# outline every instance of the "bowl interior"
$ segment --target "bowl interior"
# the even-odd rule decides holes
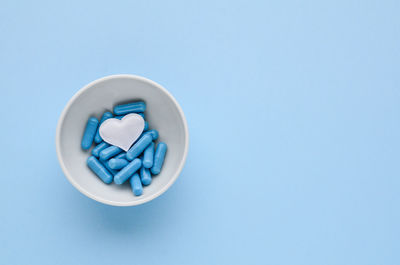
[[[56,143],[58,157],[64,173],[73,185],[86,195],[98,201],[112,205],[125,206],[141,204],[158,196],[166,190],[177,178],[185,162],[188,145],[188,137],[186,121],[180,107],[170,94],[159,85],[147,79],[129,75],[118,75],[103,78],[93,82],[82,89],[71,99],[61,116],[58,126]],[[143,194],[137,197],[133,195],[128,182],[122,185],[117,185],[113,183],[109,185],[104,184],[85,164],[92,151],[83,151],[80,146],[82,136],[88,118],[92,115],[98,118],[107,110],[111,111],[115,105],[131,102],[138,100],[146,101],[147,106],[144,118],[149,122],[149,129],[156,129],[159,133],[159,140],[164,142],[169,146],[161,173],[153,178],[151,185],[144,187]]]

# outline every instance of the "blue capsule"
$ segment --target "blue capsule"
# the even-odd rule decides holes
[[[147,168],[151,168],[153,166],[154,152],[154,142],[151,142],[145,150],[144,149],[143,159],[142,164],[143,162],[143,167]]]
[[[151,169],[151,173],[155,175],[159,174],[161,170],[164,160],[167,149],[167,145],[165,143],[161,142],[160,142],[157,147],[155,152],[153,166]]]
[[[149,134],[145,134],[141,136],[136,142],[127,152],[126,158],[131,161],[132,160],[139,156],[152,141],[152,136]]]
[[[116,156],[115,157],[115,158],[120,159],[126,159],[126,152],[123,152],[121,153]]]
[[[122,152],[122,151],[123,150],[118,147],[114,146],[110,146],[101,151],[99,155],[101,160],[107,160],[117,155]]]
[[[82,149],[86,150],[90,148],[93,142],[99,122],[95,117],[90,117],[88,120],[84,133],[81,144]]]
[[[120,116],[115,116],[115,118],[120,120],[127,115],[118,115]],[[143,117],[141,118],[144,118],[144,113],[134,113],[139,115]]]
[[[135,159],[117,173],[114,177],[114,182],[119,185],[123,184],[123,183],[131,177],[141,166],[141,160],[137,158],[138,159]]]
[[[140,175],[141,181],[144,186],[150,185],[152,180],[152,177],[149,169],[142,166],[142,168],[140,170]]]
[[[109,167],[108,162],[107,160],[103,160],[99,159],[100,163],[102,163],[102,164],[114,177],[118,172],[118,171],[113,169]]]
[[[108,164],[111,169],[118,170],[125,167],[129,162],[125,159],[119,159],[113,158],[108,161]]]
[[[131,187],[133,192],[135,196],[139,196],[142,195],[143,191],[143,189],[141,181],[139,176],[136,172],[136,174],[134,174],[130,180]]]
[[[110,112],[106,112],[103,114],[98,127],[96,133],[95,137],[94,139],[95,143],[99,143],[103,140],[102,139],[99,133],[99,129],[101,124],[106,120],[113,117],[113,114]]]
[[[90,169],[101,179],[104,183],[109,184],[112,182],[113,178],[112,174],[101,164],[99,160],[97,160],[94,156],[90,156],[87,160],[87,164]]]
[[[101,143],[97,145],[97,146],[92,149],[92,155],[96,157],[99,157],[100,152],[106,148],[110,146],[109,144],[105,142],[101,142]]]
[[[151,130],[149,130],[143,133],[143,135],[146,134],[150,134],[152,136],[153,140],[157,140],[159,135],[158,131],[153,129]]]
[[[122,115],[130,113],[137,113],[144,112],[146,108],[146,104],[144,102],[140,101],[138,102],[134,102],[122,105],[117,105],[119,106],[114,107],[114,114],[117,115]]]

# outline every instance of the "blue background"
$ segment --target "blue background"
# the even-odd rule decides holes
[[[15,1],[0,1],[0,101],[1,124],[0,253],[0,264],[275,264],[327,265],[332,264],[400,264],[400,103],[400,1],[359,1],[351,0],[313,1],[307,0],[257,1]],[[84,85],[104,75],[130,73],[145,76],[165,86],[181,104],[189,123],[190,147],[187,162],[179,179],[164,195],[149,203],[137,207],[119,208],[100,204],[81,195],[65,178],[57,162],[54,140],[58,117],[71,96]]]

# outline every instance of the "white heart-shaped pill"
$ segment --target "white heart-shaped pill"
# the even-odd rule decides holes
[[[124,150],[124,151],[128,151],[132,145],[139,137],[142,133],[144,129],[144,119],[138,114],[131,113],[127,115],[120,120],[115,118],[111,118],[104,121],[101,125],[99,129],[99,133],[102,139],[106,142],[110,144],[118,147]]]

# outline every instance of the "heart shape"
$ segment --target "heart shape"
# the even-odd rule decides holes
[[[127,152],[132,145],[139,137],[142,133],[144,129],[144,119],[138,114],[133,113],[127,115],[120,120],[115,118],[111,118],[104,121],[101,125],[99,129],[99,133],[102,139],[106,142],[110,144],[118,147]]]

